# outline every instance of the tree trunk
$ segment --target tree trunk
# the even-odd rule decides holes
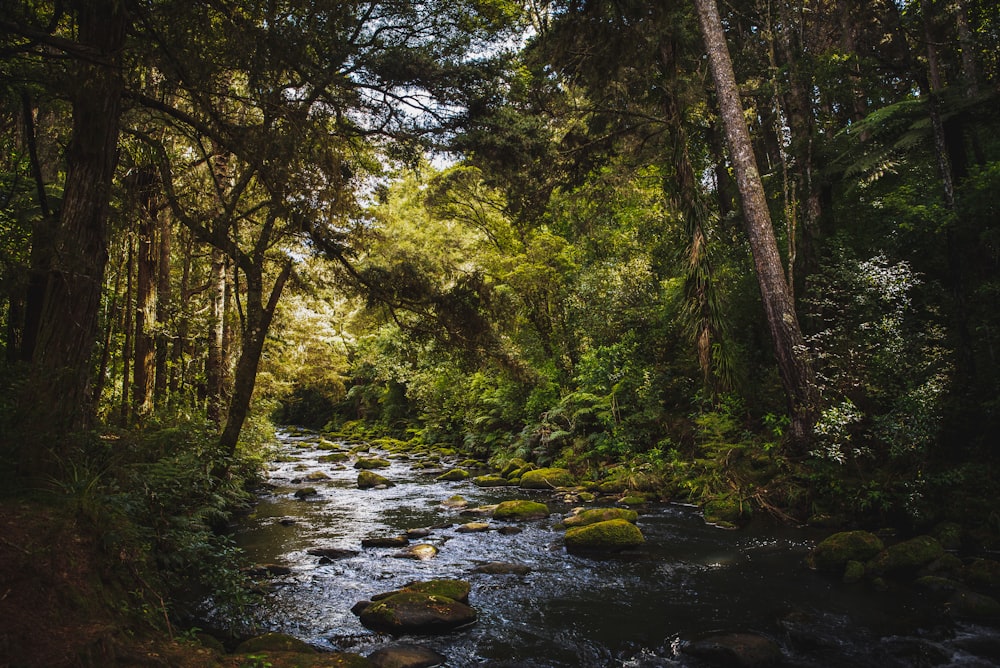
[[[77,64],[72,107],[72,133],[66,154],[67,173],[54,253],[46,278],[44,299],[39,312],[37,335],[28,379],[18,407],[18,426],[34,442],[22,447],[20,467],[26,475],[41,475],[53,470],[68,452],[72,442],[64,436],[90,428],[96,420],[96,408],[91,392],[94,373],[92,355],[97,337],[99,311],[108,251],[107,218],[111,186],[116,164],[123,85],[120,68],[121,52],[126,32],[126,16],[123,3],[109,1],[73,3],[77,11],[78,43],[93,56]]]
[[[154,279],[156,275],[157,248],[156,237],[158,224],[155,197],[155,178],[150,174],[140,174],[138,181],[140,204],[140,225],[138,243],[134,352],[133,393],[133,417],[140,421],[153,411],[153,387],[155,380],[155,340],[152,332],[156,321],[157,304],[156,283]]]
[[[159,234],[158,242],[156,319],[158,326],[155,342],[155,371],[154,400],[157,405],[163,405],[167,397],[169,346],[170,341],[167,331],[167,325],[170,320],[171,302],[170,260],[172,228],[170,215],[165,210],[160,216]]]
[[[718,98],[737,183],[741,196],[746,226],[769,330],[771,335],[782,383],[787,397],[791,421],[791,437],[798,442],[803,442],[810,436],[818,401],[818,393],[808,352],[805,346],[783,270],[763,188],[739,96],[729,52],[715,0],[695,0]]]
[[[207,415],[208,419],[218,426],[222,426],[222,415],[224,403],[224,347],[226,268],[226,257],[221,250],[213,248],[212,255],[212,268],[210,282],[210,304],[208,345],[206,365]]]
[[[267,303],[263,304],[263,282],[259,270],[247,275],[246,326],[243,336],[241,353],[237,363],[233,386],[233,391],[225,427],[220,438],[220,445],[223,452],[230,456],[235,452],[240,432],[249,413],[258,368],[269,328],[273,319],[274,313],[285,285],[291,273],[292,265],[291,260],[286,260],[272,287]],[[218,477],[226,471],[216,471]]]

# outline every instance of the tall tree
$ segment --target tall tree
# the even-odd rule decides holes
[[[809,437],[818,407],[818,392],[808,350],[805,345],[791,295],[782,266],[764,190],[746,123],[725,35],[715,0],[695,0],[708,57],[737,184],[740,192],[744,217],[767,323],[789,407],[792,437],[801,442]]]

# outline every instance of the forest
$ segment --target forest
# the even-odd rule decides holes
[[[729,527],[760,517],[794,525],[919,530],[956,521],[977,546],[1000,547],[996,475],[1000,466],[1000,208],[1000,15],[993,0],[698,0],[658,3],[631,0],[64,0],[0,0],[0,504],[5,518],[74,517],[134,585],[120,595],[155,624],[171,624],[172,599],[198,583],[242,598],[237,553],[222,529],[259,477],[278,426],[295,425],[355,439],[382,437],[455,451],[501,468],[514,459],[572,470],[581,480],[614,481],[654,499],[692,503]]]

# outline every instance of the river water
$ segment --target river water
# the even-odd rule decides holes
[[[703,666],[684,651],[686,645],[710,634],[735,632],[762,635],[780,644],[787,665],[824,667],[1000,666],[1000,627],[953,620],[935,603],[905,588],[879,592],[864,584],[848,586],[805,567],[802,560],[823,533],[777,526],[724,530],[706,524],[697,508],[669,503],[641,509],[638,524],[647,540],[641,551],[612,558],[592,558],[567,554],[557,522],[570,508],[545,494],[510,488],[481,489],[469,482],[438,482],[436,472],[415,468],[415,460],[393,459],[391,467],[377,471],[395,483],[390,489],[359,490],[352,460],[338,465],[319,460],[329,452],[316,448],[316,437],[281,435],[280,459],[270,466],[270,487],[237,529],[236,542],[256,563],[288,565],[291,573],[269,579],[269,593],[253,615],[260,630],[283,631],[326,649],[366,654],[387,644],[401,641],[425,645],[448,657],[448,666],[573,667]],[[471,604],[480,614],[477,625],[441,636],[396,638],[365,629],[350,609],[357,602],[417,580],[456,578],[472,582]],[[465,515],[441,503],[457,493],[475,507],[513,498],[530,498],[549,503],[550,518],[516,524],[520,532],[461,533],[456,528],[473,520],[489,521],[495,530],[513,525]],[[429,543],[440,550],[435,558],[425,561],[399,558],[394,548],[361,548],[361,540],[432,527],[430,535],[410,543]],[[476,566],[497,561],[529,566],[528,575],[474,573]],[[330,561],[307,553],[317,547],[357,551],[356,555]],[[319,493],[302,501],[293,494],[308,485]],[[330,478],[306,482],[305,476],[319,470]]]

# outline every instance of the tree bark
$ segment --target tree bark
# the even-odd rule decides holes
[[[212,269],[210,281],[210,304],[208,345],[206,365],[207,407],[207,418],[216,425],[221,426],[224,406],[224,346],[226,271],[226,257],[220,249],[212,248]]]
[[[219,441],[222,451],[230,456],[235,452],[242,427],[249,413],[257,372],[267,335],[279,300],[292,269],[292,260],[286,260],[273,284],[266,305],[263,301],[263,279],[260,271],[250,271],[247,276],[246,323],[240,356],[237,363],[227,420]],[[225,471],[216,471],[217,477]]]
[[[155,173],[149,172],[139,174],[138,185],[140,204],[140,224],[138,243],[133,381],[133,417],[140,421],[152,412],[155,376],[155,342],[153,333],[157,310],[157,282],[153,279],[156,275],[157,251],[156,239],[158,226],[155,187]]]
[[[695,0],[723,122],[738,187],[740,192],[748,237],[752,253],[765,313],[791,418],[791,437],[799,443],[809,439],[818,403],[818,394],[809,354],[804,342],[783,270],[764,191],[746,124],[727,44],[715,0]]]
[[[72,138],[67,150],[67,175],[54,255],[47,277],[31,373],[20,415],[49,436],[90,428],[97,414],[90,394],[92,375],[91,357],[96,339],[101,294],[107,255],[107,217],[111,185],[116,164],[123,85],[120,68],[121,50],[125,39],[127,19],[123,3],[110,0],[73,3],[78,13],[78,42],[96,56],[78,64],[73,107]],[[27,469],[46,465],[40,453],[28,454]],[[60,456],[58,441],[53,447],[55,456]]]

